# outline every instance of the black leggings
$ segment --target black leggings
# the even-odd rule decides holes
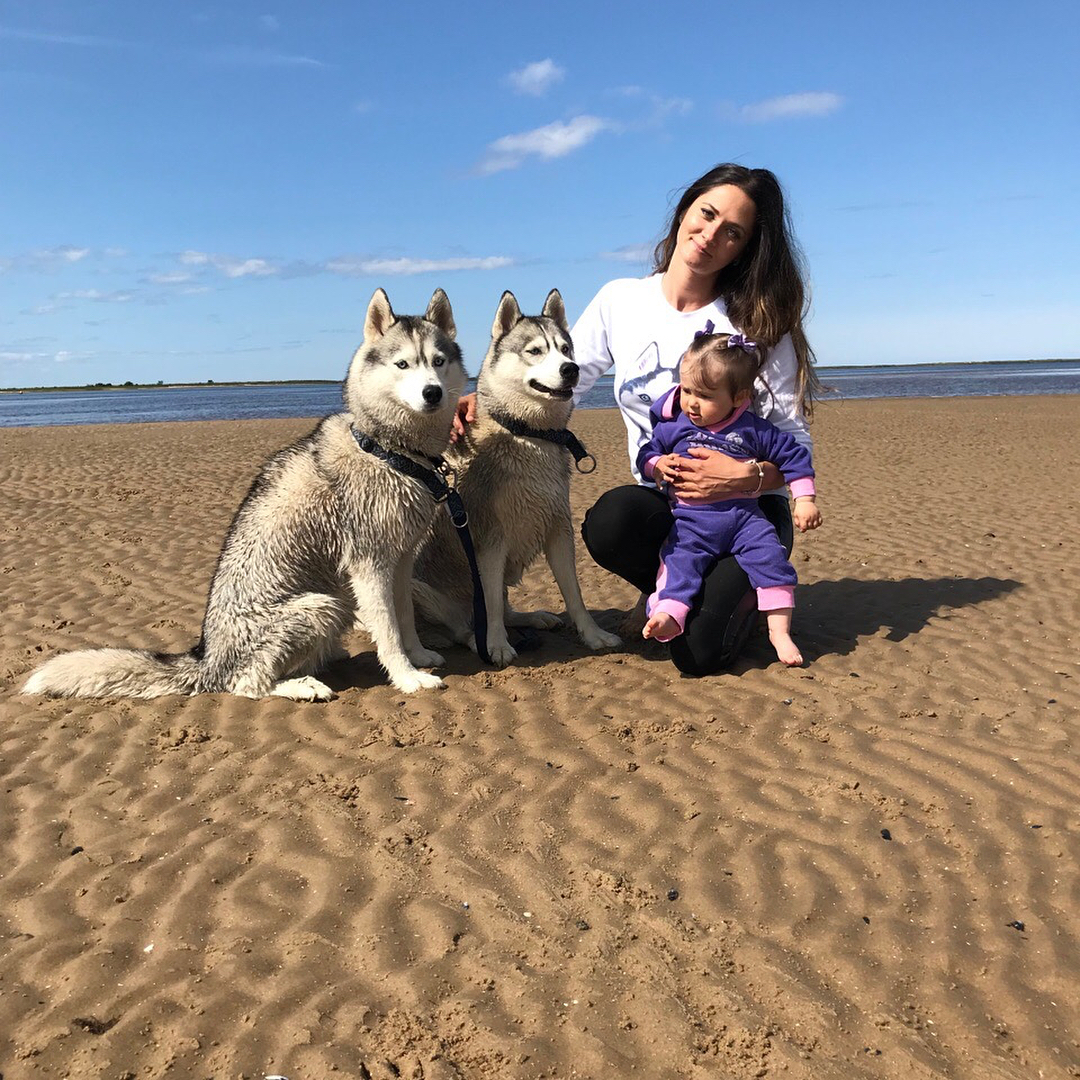
[[[654,592],[659,565],[659,553],[674,521],[666,497],[654,488],[630,484],[606,492],[586,514],[581,531],[588,552],[599,565],[621,577],[646,594]],[[705,576],[702,590],[686,618],[685,632],[670,642],[672,661],[681,672],[694,676],[710,675],[733,664],[752,629],[757,608],[756,597],[747,577],[731,554],[719,558]],[[793,541],[793,526],[787,498],[776,495],[764,495],[758,500],[762,510],[776,528],[781,544],[790,555]]]

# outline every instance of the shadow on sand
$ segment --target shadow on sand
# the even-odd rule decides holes
[[[798,588],[796,620],[800,635],[817,654],[847,654],[855,648],[859,639],[887,629],[886,640],[897,642],[918,633],[935,617],[948,617],[947,611],[974,606],[1006,595],[1021,587],[1021,582],[1012,579],[947,577],[928,579],[865,580],[848,578],[815,582]]]
[[[859,640],[887,629],[886,639],[897,643],[919,632],[935,617],[948,617],[947,611],[973,606],[1004,596],[1021,587],[1021,582],[1012,579],[951,577],[928,579],[867,580],[847,578],[798,586],[794,633],[801,649],[808,662],[826,655],[847,655],[856,650]],[[512,667],[533,668],[595,656],[579,642],[572,628],[537,633],[534,646],[520,652]],[[386,681],[371,650],[338,664],[325,674],[324,679],[335,691],[383,685]],[[446,665],[438,670],[438,675],[471,676],[496,670],[483,665],[473,653],[461,646],[444,646],[422,627],[421,639],[444,654]],[[743,656],[731,670],[736,674],[777,662],[765,636],[753,636]],[[622,652],[643,655],[647,660],[668,662],[667,650],[637,638],[624,640]],[[599,624],[612,629],[622,621],[623,612],[609,610],[595,613]]]

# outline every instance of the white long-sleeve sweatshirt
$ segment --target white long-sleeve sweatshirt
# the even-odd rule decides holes
[[[715,333],[731,333],[737,330],[730,322],[722,298],[697,310],[678,312],[664,297],[659,273],[648,277],[617,279],[601,288],[574,325],[571,334],[580,375],[575,394],[575,405],[596,380],[614,368],[616,401],[627,429],[630,466],[637,482],[644,483],[636,468],[637,453],[651,435],[649,407],[678,382],[679,360],[697,333],[711,320]],[[798,402],[796,357],[790,335],[785,335],[769,352],[761,379],[757,385],[752,410],[811,449],[811,440]]]

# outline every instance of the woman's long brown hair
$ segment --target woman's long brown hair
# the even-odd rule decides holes
[[[668,223],[666,235],[654,249],[654,272],[663,273],[668,269],[675,249],[678,230],[686,212],[697,198],[716,187],[729,184],[740,188],[756,205],[755,231],[739,258],[719,272],[716,281],[717,294],[723,299],[732,325],[770,349],[786,334],[791,334],[797,361],[797,391],[800,410],[808,417],[812,416],[814,396],[822,387],[814,369],[814,356],[802,325],[808,306],[803,257],[795,239],[780,183],[772,172],[724,162],[710,170],[683,190]]]

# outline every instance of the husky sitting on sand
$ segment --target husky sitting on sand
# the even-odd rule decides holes
[[[442,680],[417,668],[440,665],[443,658],[422,646],[416,634],[410,588],[414,554],[438,507],[425,484],[390,467],[384,453],[404,455],[428,469],[445,448],[465,376],[450,303],[442,289],[435,291],[425,315],[395,317],[384,290],[378,289],[367,308],[363,342],[352,359],[343,390],[347,411],[324,418],[313,432],[280,451],[264,465],[231,523],[211,582],[201,639],[191,651],[179,655],[120,649],[79,651],[54,657],[29,676],[22,693],[63,696],[151,698],[164,695],[226,692],[252,698],[279,696],[301,701],[328,701],[334,693],[313,675],[330,661],[346,656],[340,640],[358,618],[374,639],[379,660],[396,689],[406,692],[443,686]]]
[[[504,292],[493,323],[492,338],[477,383],[477,420],[446,455],[458,476],[458,490],[468,512],[487,609],[487,643],[492,662],[503,667],[517,656],[507,637],[506,626],[547,628],[561,624],[560,618],[547,612],[519,613],[506,604],[506,586],[518,584],[524,571],[543,550],[563,597],[567,612],[585,645],[593,649],[618,647],[620,638],[599,628],[584,605],[577,577],[569,500],[569,455],[565,445],[549,438],[564,433],[572,410],[572,393],[579,377],[561,295],[552,289],[539,317],[523,317],[513,293]],[[456,640],[475,649],[470,572],[448,519],[439,514],[417,560],[414,592],[421,615],[448,628]]]

